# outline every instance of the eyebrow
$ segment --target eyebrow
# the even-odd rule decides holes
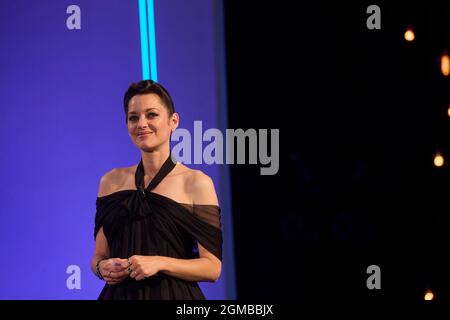
[[[159,109],[155,107],[151,107],[153,108],[148,108],[143,111],[146,112],[147,112],[151,110],[155,110],[159,111]],[[137,114],[137,112],[133,111],[131,111],[127,114]]]

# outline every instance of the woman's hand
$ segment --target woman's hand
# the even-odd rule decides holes
[[[105,281],[110,285],[114,285],[119,283],[126,279],[129,275],[128,270],[127,272],[128,263],[127,259],[114,258],[111,258],[100,261],[99,265],[99,269]]]
[[[127,269],[131,278],[133,278],[136,280],[141,280],[151,276],[155,275],[162,270],[163,262],[163,257],[159,256],[150,256],[132,255],[128,260],[129,267]]]

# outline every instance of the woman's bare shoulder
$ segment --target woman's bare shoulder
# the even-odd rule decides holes
[[[189,193],[193,200],[193,204],[206,204],[217,205],[218,203],[217,197],[213,181],[209,176],[202,171],[189,168],[185,166],[185,189],[187,193]]]
[[[133,166],[121,168],[114,168],[103,175],[100,180],[99,188],[98,197],[105,196],[121,190],[129,183],[130,177],[134,177],[134,170],[136,170],[137,165],[133,165]]]

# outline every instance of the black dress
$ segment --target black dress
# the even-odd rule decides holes
[[[146,188],[144,186],[144,171],[142,159],[137,167],[135,175],[136,189],[118,191],[112,194],[97,198],[94,237],[102,227],[110,249],[110,257],[127,258],[133,255],[156,255],[184,259],[198,258],[197,242],[222,261],[222,237],[219,206],[213,205],[195,205],[179,203],[165,196],[151,192],[175,166],[170,156]],[[197,282],[187,281],[161,273],[139,281],[129,278],[116,285],[105,285],[98,298],[99,300],[120,299],[147,300],[156,299],[205,299],[203,294]]]

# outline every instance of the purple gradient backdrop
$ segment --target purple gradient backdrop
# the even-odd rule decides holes
[[[0,30],[2,49],[0,53],[2,112],[0,123],[1,176],[3,180],[0,196],[1,205],[0,244],[3,269],[0,273],[0,299],[95,299],[103,286],[91,273],[89,264],[93,251],[93,223],[98,183],[101,176],[114,167],[128,166],[138,162],[140,154],[128,138],[121,102],[123,94],[128,85],[142,77],[138,8],[137,1],[110,0],[92,1],[31,1],[17,0],[0,3]],[[218,127],[217,78],[215,63],[214,15],[211,1],[155,0],[156,37],[159,79],[173,95],[175,106],[181,117],[181,127],[192,130],[194,120],[202,120],[204,130],[210,127]],[[66,25],[66,9],[71,3],[81,7],[81,30],[67,30]],[[77,264],[81,269],[81,290],[69,290],[66,286],[66,267]],[[223,275],[217,284],[201,284],[208,299],[225,299],[225,286]],[[213,178],[220,197],[218,166],[192,166],[201,169]]]

